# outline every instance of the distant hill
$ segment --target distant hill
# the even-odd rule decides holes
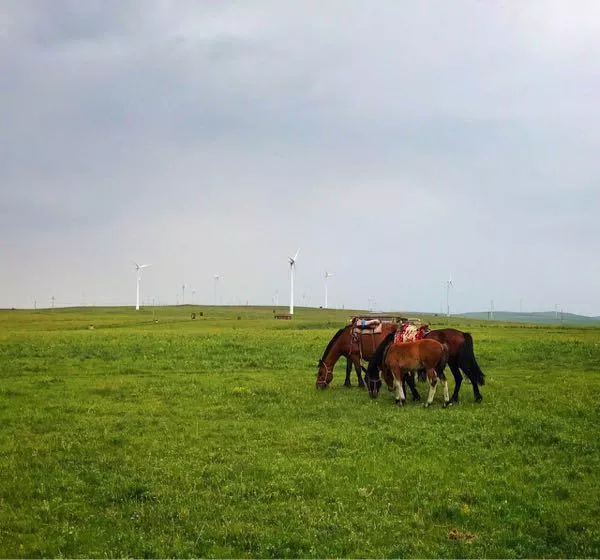
[[[495,311],[491,320],[498,321],[519,322],[549,324],[583,324],[596,325],[600,326],[600,317],[593,317],[568,313],[564,313],[551,311],[526,313],[522,312]],[[490,320],[490,316],[489,312],[471,312],[459,314],[456,316],[474,319],[485,320]]]

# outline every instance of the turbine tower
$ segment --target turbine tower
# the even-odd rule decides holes
[[[328,307],[328,278],[329,278],[334,275],[333,274],[326,271],[325,271],[324,275],[325,291],[325,301],[324,308],[327,309]]]
[[[136,298],[136,310],[139,310],[140,293],[140,289],[141,273],[142,269],[146,268],[150,266],[150,264],[144,264],[140,265],[136,263],[134,263],[136,268],[137,275]]]
[[[213,277],[214,277],[214,303],[215,307],[218,303],[217,300],[217,296],[219,280],[224,276],[218,273],[215,273]]]
[[[449,298],[450,290],[453,286],[453,281],[452,283],[451,275],[448,281],[446,281],[446,295],[447,313],[447,317],[450,317],[450,309]]]
[[[290,265],[290,288],[291,286],[290,295],[290,303],[289,312],[292,316],[294,312],[294,283],[295,267],[297,258],[298,256],[299,248],[293,258],[292,257],[288,257]]]

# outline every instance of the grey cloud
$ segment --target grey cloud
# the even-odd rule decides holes
[[[467,311],[488,305],[490,297],[510,308],[521,298],[549,309],[560,298],[582,312],[599,313],[593,279],[598,271],[584,256],[599,249],[597,170],[595,156],[600,146],[596,92],[600,76],[593,57],[600,44],[594,4],[576,3],[567,15],[560,3],[495,4],[465,0],[366,4],[334,1],[301,3],[159,2],[4,2],[0,19],[6,32],[0,37],[0,183],[0,229],[13,276],[22,275],[24,254],[45,258],[45,279],[57,274],[53,262],[72,271],[73,282],[62,283],[62,301],[78,300],[82,282],[98,301],[130,301],[127,268],[135,258],[155,263],[145,285],[154,296],[174,302],[174,285],[196,284],[199,301],[212,301],[212,272],[224,272],[223,292],[229,300],[269,304],[278,289],[281,303],[287,298],[287,254],[302,246],[298,270],[298,289],[319,304],[323,269],[335,269],[330,302],[363,307],[374,296],[382,307],[438,310],[447,274],[456,275],[455,308]],[[27,305],[33,294],[51,290],[41,282],[13,282],[0,305]],[[75,237],[103,262],[98,280],[78,272],[83,257]],[[573,290],[569,269],[582,271]]]

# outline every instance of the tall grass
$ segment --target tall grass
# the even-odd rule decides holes
[[[338,364],[332,386],[324,392],[315,390],[316,363],[332,335],[348,318],[349,312],[299,309],[293,321],[274,321],[271,308],[195,308],[204,314],[193,322],[188,307],[153,310],[95,309],[0,312],[0,556],[7,557],[543,557],[600,557],[599,502],[600,445],[598,439],[600,372],[600,330],[504,325],[462,321],[453,325],[473,333],[478,361],[486,374],[483,404],[474,404],[470,385],[464,382],[459,405],[443,411],[439,392],[434,408],[424,409],[416,404],[397,409],[387,391],[373,402],[363,390],[343,388],[343,363]],[[433,326],[442,326],[442,319],[432,317]]]

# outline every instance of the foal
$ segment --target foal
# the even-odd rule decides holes
[[[406,399],[403,387],[404,382],[410,372],[425,370],[427,379],[430,385],[428,399],[424,406],[429,406],[432,402],[435,395],[438,379],[442,382],[444,389],[444,408],[450,403],[447,381],[443,372],[448,360],[448,346],[431,339],[422,339],[411,342],[390,344],[381,360],[373,359],[369,362],[366,374],[368,390],[371,397],[377,398],[381,384],[379,371],[381,367],[382,376],[391,391],[395,388],[396,396],[396,404],[404,405]]]

